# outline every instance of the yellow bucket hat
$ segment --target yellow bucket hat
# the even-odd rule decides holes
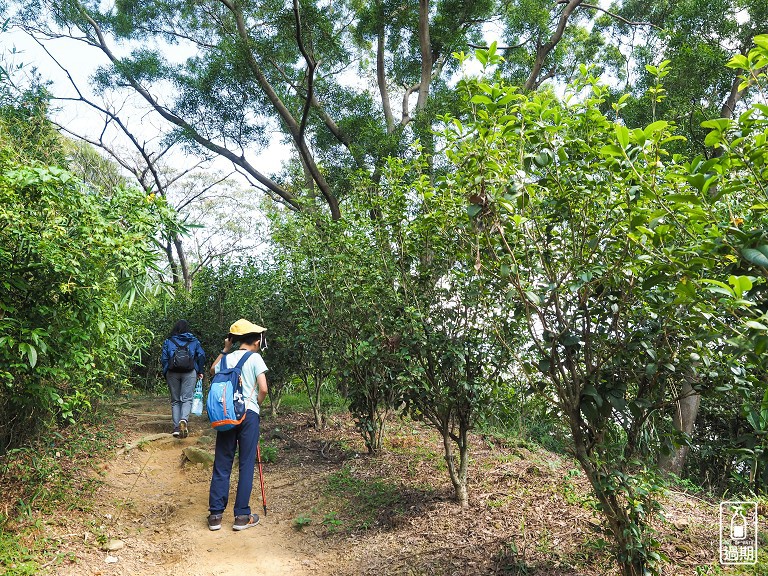
[[[242,335],[265,332],[268,329],[241,318],[230,326],[229,334],[238,335]]]

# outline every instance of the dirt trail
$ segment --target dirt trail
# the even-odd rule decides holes
[[[442,463],[440,436],[415,422],[391,422],[387,450],[377,458],[367,458],[351,417],[338,415],[323,431],[315,429],[304,413],[287,414],[263,421],[262,437],[277,453],[277,463],[264,465],[268,515],[263,517],[257,471],[251,502],[252,510],[262,516],[259,526],[240,532],[231,530],[232,508],[227,509],[221,531],[209,531],[206,522],[210,468],[183,460],[183,450],[194,446],[212,455],[214,435],[204,418],[193,418],[188,439],[172,439],[168,400],[157,398],[130,401],[117,423],[121,448],[95,472],[102,484],[82,510],[63,510],[44,521],[49,541],[58,543],[60,555],[46,570],[60,576],[239,576],[243,574],[308,576],[331,574],[335,576],[525,574],[533,576],[613,576],[619,572],[606,547],[593,533],[600,519],[594,511],[586,478],[575,472],[573,461],[533,446],[487,437],[473,437],[470,507],[462,510],[453,502]],[[663,501],[666,519],[657,526],[663,550],[670,558],[669,572],[682,576],[701,574],[700,567],[716,565],[717,505],[676,491]],[[233,473],[230,502],[234,501],[237,471]],[[333,520],[345,522],[337,532]],[[137,446],[139,438],[155,438]],[[304,529],[294,527],[299,518]],[[110,541],[118,546],[108,552]]]
[[[260,525],[241,532],[231,530],[232,508],[237,479],[236,462],[231,485],[230,504],[220,531],[209,531],[206,522],[210,467],[191,463],[183,457],[183,448],[194,446],[212,452],[213,435],[204,419],[193,417],[190,423],[190,436],[182,440],[164,436],[118,454],[104,465],[101,477],[104,482],[92,503],[89,531],[70,540],[69,552],[75,555],[76,562],[55,568],[55,573],[63,575],[143,575],[232,576],[250,573],[272,576],[333,573],[332,566],[337,556],[309,532],[296,530],[293,524],[296,504],[294,490],[298,480],[290,469],[282,470],[276,466],[265,465],[268,514],[264,517],[257,469],[251,501],[252,511],[261,515]],[[124,439],[127,445],[170,428],[167,403],[159,400],[128,408],[122,423],[125,428]],[[109,542],[120,548],[112,551],[104,550]]]

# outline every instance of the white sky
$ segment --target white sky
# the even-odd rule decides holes
[[[11,58],[11,63],[24,66],[19,72],[36,67],[42,78],[52,81],[51,91],[58,97],[76,97],[76,93],[65,73],[32,38],[20,31],[0,32],[0,42],[5,58]],[[89,78],[99,66],[109,63],[107,58],[97,49],[71,39],[63,38],[45,42],[51,52],[69,73],[84,95],[101,104],[101,98],[94,95],[90,88]],[[105,124],[97,111],[81,103],[56,100],[50,115],[53,120],[77,133],[97,137]],[[127,101],[122,100],[110,102],[111,106],[128,111],[120,116],[128,120],[128,127],[143,139],[150,141],[162,133],[164,122],[144,101],[132,93]],[[289,157],[290,148],[274,137],[274,142],[267,149],[252,154],[251,163],[260,171],[268,175],[274,174]],[[231,163],[220,159],[215,168],[227,171],[231,170]],[[181,162],[185,161],[182,156],[175,160]]]

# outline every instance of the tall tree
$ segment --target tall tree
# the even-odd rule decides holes
[[[734,56],[747,54],[756,35],[768,33],[768,3],[764,0],[723,0],[705,1],[695,0],[675,1],[623,0],[613,4],[612,8],[621,18],[603,18],[600,24],[626,59],[622,76],[627,82],[625,89],[632,91],[639,100],[630,102],[624,113],[625,121],[634,126],[652,121],[651,114],[674,121],[685,138],[686,147],[694,154],[710,155],[716,152],[704,142],[707,130],[701,127],[702,122],[720,117],[731,118],[738,114],[739,104],[747,95],[736,72],[724,65]],[[651,107],[645,90],[656,81],[646,68],[647,64],[657,66],[663,61],[669,61],[669,73],[663,82],[667,97],[655,107]],[[636,27],[635,21],[647,22],[649,26]]]
[[[20,7],[14,22],[40,38],[73,37],[102,52],[110,63],[95,76],[100,86],[134,90],[192,149],[205,150],[230,160],[258,188],[295,211],[321,203],[338,219],[341,202],[350,189],[350,173],[361,169],[378,176],[387,156],[403,156],[416,137],[427,147],[436,109],[450,109],[455,101],[450,85],[459,66],[452,54],[483,43],[491,22],[500,23],[499,29],[516,47],[510,47],[507,72],[517,75],[528,90],[540,86],[545,80],[571,75],[577,58],[590,58],[596,48],[585,27],[595,14],[576,0],[553,5],[539,0],[497,4],[492,1],[442,0],[405,4],[384,0],[363,4],[345,1],[326,4],[295,0],[290,7],[274,2],[186,0],[139,2],[122,1],[102,12],[97,2],[36,0]],[[273,133],[280,134],[293,150],[299,169],[282,178],[257,167],[258,151],[270,142]]]

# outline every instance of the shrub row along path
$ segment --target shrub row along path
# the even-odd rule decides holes
[[[206,522],[210,467],[189,460],[212,455],[214,435],[204,418],[192,418],[188,439],[171,438],[169,408],[166,398],[144,398],[127,401],[117,422],[121,436],[118,448],[95,472],[102,484],[82,511],[63,512],[63,520],[47,523],[68,559],[49,564],[48,571],[61,576],[192,576],[369,575],[528,574],[534,576],[613,576],[619,574],[597,529],[601,523],[590,498],[588,485],[571,460],[522,441],[473,436],[470,478],[470,508],[463,511],[453,503],[439,436],[418,423],[394,420],[388,428],[383,456],[367,457],[349,414],[334,415],[326,429],[315,430],[308,415],[296,413],[262,421],[262,444],[277,452],[276,462],[264,465],[268,514],[264,518],[257,472],[251,502],[252,510],[262,516],[260,525],[241,532],[231,530],[231,505],[220,531],[209,531]],[[664,551],[670,558],[669,573],[693,576],[701,566],[717,566],[717,504],[673,490],[664,503],[666,520],[657,525]],[[231,504],[237,478],[236,469],[232,481]]]

